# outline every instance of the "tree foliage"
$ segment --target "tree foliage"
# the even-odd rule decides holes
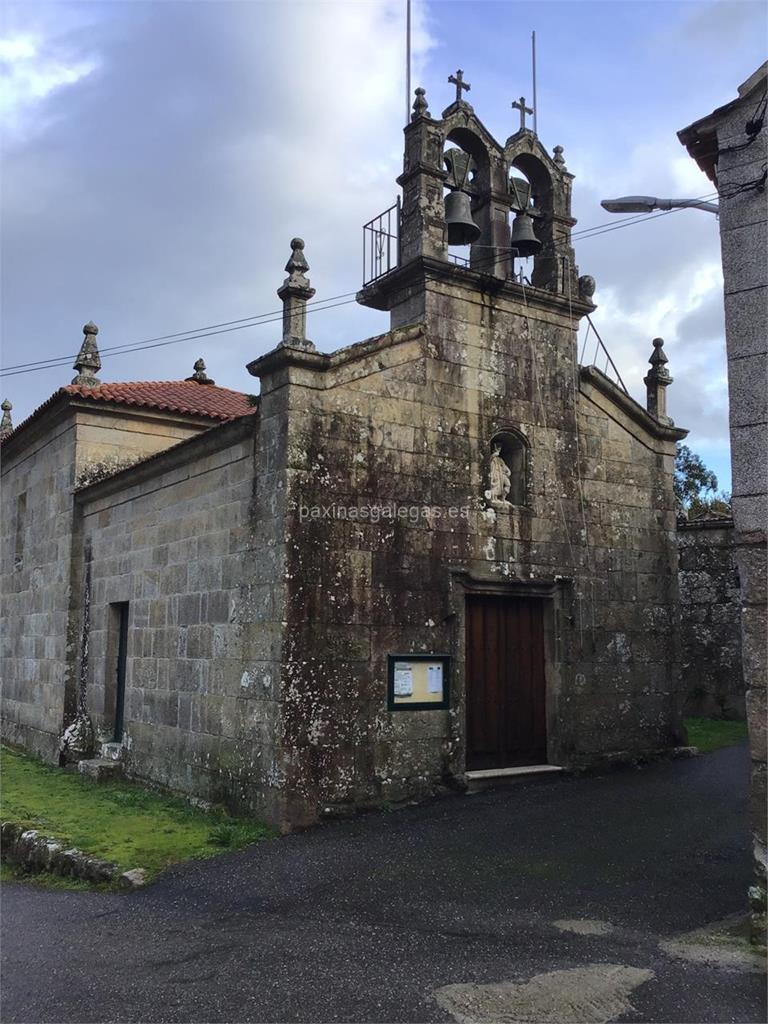
[[[677,444],[674,479],[674,490],[678,508],[692,518],[705,512],[713,512],[729,516],[731,512],[730,494],[726,492],[717,493],[718,483],[716,475],[706,467],[700,456],[691,450],[687,445]]]

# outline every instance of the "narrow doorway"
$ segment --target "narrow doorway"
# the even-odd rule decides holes
[[[113,723],[112,736],[113,742],[122,742],[124,730],[125,698],[128,636],[129,602],[121,602],[109,605],[109,629],[107,655],[107,669],[105,683],[105,692],[104,713],[107,724]]]
[[[468,595],[466,612],[466,698],[467,770],[485,770],[546,763],[546,696],[544,638],[544,599],[478,595]]]

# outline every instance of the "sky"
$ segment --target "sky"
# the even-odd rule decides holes
[[[317,299],[350,296],[362,283],[362,225],[396,200],[405,113],[405,0],[237,0],[127,0],[38,3],[5,3],[0,26],[0,107],[3,116],[1,278],[3,367],[75,354],[86,320],[96,321],[102,349],[280,310],[277,297],[292,236],[303,236]],[[692,0],[688,2],[413,0],[412,86],[422,85],[436,117],[454,98],[447,77],[461,67],[472,89],[467,97],[492,134],[503,142],[520,124],[510,101],[531,93],[530,36],[537,34],[538,133],[547,149],[561,144],[574,181],[573,206],[579,229],[617,222],[598,205],[601,198],[631,194],[684,197],[711,195],[713,188],[677,140],[676,132],[729,100],[766,57],[766,7],[762,0]],[[579,268],[597,279],[595,322],[632,395],[644,402],[643,379],[655,336],[663,336],[674,382],[668,392],[670,412],[727,491],[730,487],[726,375],[718,221],[712,214],[690,209],[574,242]],[[268,323],[126,355],[103,353],[102,381],[181,379],[200,355],[218,384],[249,392],[258,389],[244,365],[279,342],[280,323]],[[308,334],[322,351],[331,350],[388,329],[387,316],[351,303],[309,315]],[[16,424],[74,374],[68,365],[4,377],[1,392],[13,402]]]

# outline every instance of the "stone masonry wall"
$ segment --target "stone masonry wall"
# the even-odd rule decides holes
[[[681,609],[682,684],[686,695],[685,711],[688,715],[741,719],[745,717],[744,683],[741,656],[741,612],[739,580],[735,554],[733,523],[702,522],[681,525],[678,530],[680,603]]]
[[[571,766],[626,752],[643,753],[682,741],[677,680],[675,515],[672,487],[674,439],[657,440],[632,401],[632,416],[615,404],[609,382],[577,377],[573,324],[565,310],[526,315],[519,302],[486,299],[458,283],[436,286],[427,299],[427,322],[334,354],[326,371],[298,370],[280,393],[291,412],[288,441],[288,594],[283,703],[287,787],[295,796],[294,816],[311,820],[325,808],[403,798],[463,776],[463,573],[519,591],[547,582],[556,594],[548,645],[549,760]],[[390,712],[386,711],[386,655],[408,652],[450,653],[454,658],[453,700],[448,711]],[[506,426],[520,431],[530,442],[533,469],[529,507],[496,513],[485,504],[491,437]],[[304,510],[332,505],[349,509],[392,504],[438,510],[432,515],[376,522],[310,515]],[[469,509],[468,516],[452,520],[449,508]]]
[[[279,723],[272,663],[280,658],[271,632],[272,588],[253,582],[264,539],[253,534],[251,515],[254,498],[254,416],[218,428],[146,464],[80,493],[83,538],[93,545],[89,709],[104,739],[111,739],[114,710],[105,705],[110,604],[130,602],[125,718],[126,768],[130,774],[154,780],[174,790],[248,810],[274,820],[279,818],[272,795],[280,772],[274,756]]]
[[[765,67],[753,87],[717,124],[717,141],[720,154],[717,167],[725,304],[733,491],[732,500],[742,600],[742,652],[752,760],[752,795],[754,847],[758,878],[763,890],[762,906],[764,915],[767,864],[766,841],[768,829],[766,813],[768,686],[768,545],[768,278],[765,255],[768,250],[768,207],[765,200],[765,186],[738,191],[740,186],[759,181],[764,174],[768,149],[768,121],[763,114],[762,128],[747,146],[746,124],[754,115],[766,87]]]
[[[72,400],[53,408],[37,423],[29,424],[19,436],[9,438],[3,445],[2,492],[2,673],[4,689],[2,735],[6,741],[25,748],[52,762],[58,759],[60,734],[74,713],[83,565],[72,559],[75,530],[73,490],[84,479],[92,479],[167,448],[210,426],[169,414],[107,410]]]
[[[21,746],[49,761],[56,761],[64,713],[65,679],[67,663],[70,557],[73,527],[72,494],[75,471],[75,424],[72,416],[58,420],[19,452],[3,453],[2,492],[2,648],[1,652],[3,692],[2,736],[6,742]]]

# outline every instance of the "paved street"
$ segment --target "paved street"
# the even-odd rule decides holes
[[[677,958],[658,943],[742,911],[751,873],[746,815],[747,751],[744,745],[710,755],[602,777],[548,779],[466,797],[452,796],[425,805],[334,824],[177,869],[145,891],[127,895],[66,893],[6,885],[2,907],[3,1022],[224,1021],[451,1021],[451,1000],[465,998],[465,989],[434,995],[446,986],[505,984],[519,996],[521,988],[541,999],[549,981],[524,988],[532,977],[584,967],[590,971],[566,975],[583,994],[585,976],[603,991],[610,1016],[568,1018],[656,1022],[757,1022],[766,1019],[761,975]],[[482,1006],[501,989],[471,989],[483,1020]]]

